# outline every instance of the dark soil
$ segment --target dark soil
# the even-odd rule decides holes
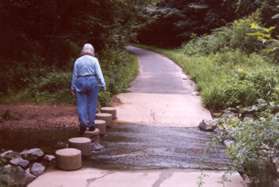
[[[78,135],[78,120],[74,106],[56,105],[42,105],[20,104],[15,105],[0,105],[0,148],[17,150],[19,151],[23,149],[35,147],[39,147],[43,148],[46,152],[51,152],[57,147],[57,142],[66,141],[70,137]]]

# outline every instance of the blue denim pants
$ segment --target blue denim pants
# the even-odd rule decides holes
[[[92,76],[88,76],[90,77],[79,77],[75,83],[76,89],[77,106],[77,110],[79,117],[80,125],[84,127],[91,127],[95,126],[96,111],[98,95],[98,88],[97,81],[96,77]]]

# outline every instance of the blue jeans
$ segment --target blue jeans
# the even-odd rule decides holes
[[[88,77],[79,77],[76,82],[75,84],[76,88],[77,108],[78,113],[79,117],[80,125],[84,127],[91,127],[95,126],[96,111],[98,95],[98,87],[96,78],[94,76],[90,76]]]

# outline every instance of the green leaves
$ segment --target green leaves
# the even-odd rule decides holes
[[[266,184],[268,186],[272,186],[272,182],[278,179],[279,174],[273,159],[278,158],[279,152],[279,122],[272,119],[261,121],[244,121],[235,126],[231,134],[232,138],[235,140],[235,144],[234,144],[228,148],[228,152],[233,162],[234,168],[245,173],[252,181],[262,184]]]

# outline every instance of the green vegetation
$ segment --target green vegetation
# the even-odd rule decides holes
[[[71,78],[71,73],[74,59],[78,57],[83,44],[89,42],[93,44],[100,60],[109,88],[107,92],[100,94],[100,98],[102,104],[108,103],[112,95],[121,91],[127,87],[129,81],[135,76],[136,68],[135,59],[125,51],[125,46],[132,37],[131,31],[133,22],[135,22],[138,4],[142,6],[150,1],[121,0],[117,1],[103,0],[92,1],[88,0],[77,1],[71,0],[62,1],[56,0],[49,2],[28,0],[24,1],[4,1],[0,3],[0,24],[1,28],[0,35],[0,59],[1,63],[0,76],[0,102],[8,103],[18,101],[39,102],[49,102],[53,103],[62,102],[73,103],[73,98],[69,92],[69,85]]]
[[[249,106],[254,104],[259,97],[268,101],[278,101],[279,97],[279,67],[271,54],[267,54],[266,51],[269,50],[269,45],[260,41],[254,34],[260,31],[254,29],[253,26],[258,24],[254,18],[251,17],[243,20],[236,21],[229,27],[225,27],[217,29],[210,35],[194,39],[188,43],[182,48],[174,50],[159,50],[161,51],[179,64],[191,77],[197,84],[202,96],[204,104],[213,111],[223,110],[229,107],[245,106]]]
[[[265,27],[261,22],[259,13],[255,13],[250,17],[238,20],[227,26],[216,29],[211,34],[200,37],[195,37],[181,48],[173,50],[153,48],[169,57],[179,64],[184,70],[196,82],[204,103],[214,114],[223,114],[219,118],[219,129],[221,133],[221,141],[231,139],[234,143],[228,147],[228,153],[233,162],[232,169],[240,172],[244,177],[249,178],[253,187],[262,186],[273,187],[275,182],[279,177],[278,169],[279,131],[279,125],[278,121],[279,111],[279,75],[278,52],[278,39],[272,34],[276,27]]]
[[[277,114],[273,119],[257,121],[252,121],[234,122],[235,127],[233,129],[231,136],[236,140],[235,144],[231,145],[228,150],[229,154],[233,161],[233,167],[242,173],[245,177],[249,177],[253,183],[252,186],[259,187],[263,186],[272,187],[274,186],[273,181],[276,181],[279,177],[276,164],[279,152],[279,117]]]
[[[74,99],[70,92],[71,69],[65,71],[58,71],[55,69],[51,70],[47,73],[45,68],[40,78],[34,76],[34,80],[24,89],[20,89],[15,94],[13,89],[6,96],[2,96],[0,101],[5,102],[10,102],[25,101],[39,103],[73,103]],[[106,81],[108,87],[106,92],[100,92],[100,103],[103,105],[108,105],[110,101],[112,95],[124,91],[128,87],[130,82],[134,79],[137,74],[138,66],[137,58],[133,55],[123,50],[113,51],[104,52],[107,54],[101,54],[106,58],[101,58],[100,61]]]

